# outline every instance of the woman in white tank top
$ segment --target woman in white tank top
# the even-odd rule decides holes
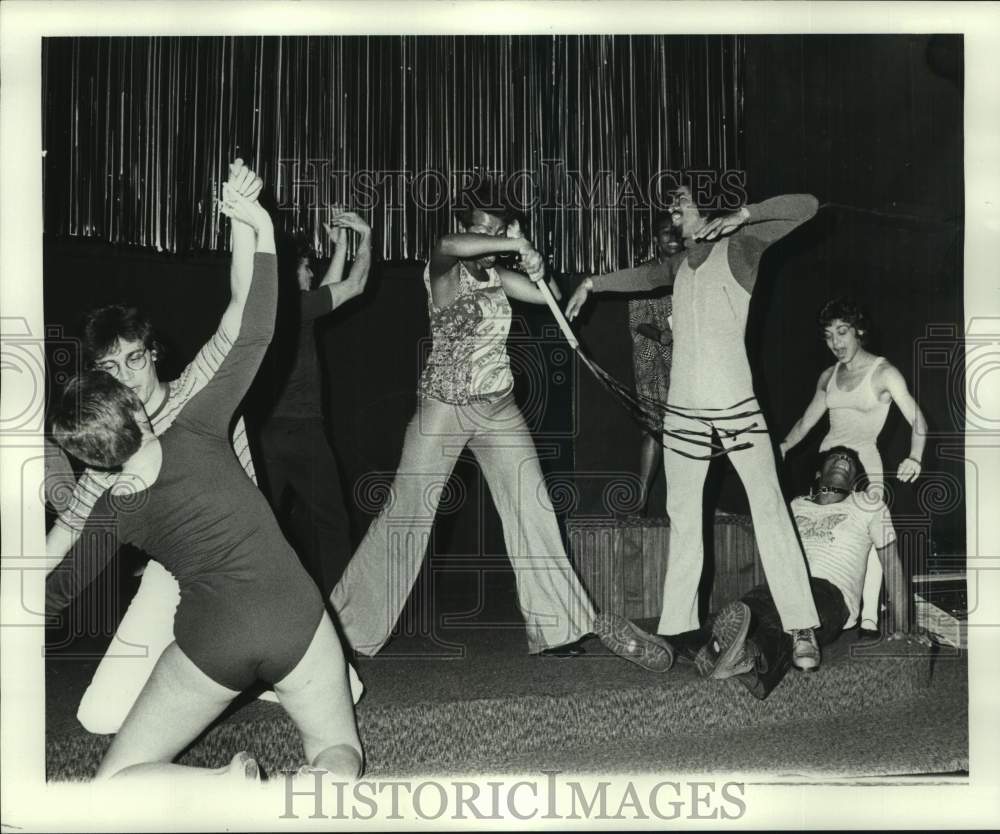
[[[841,444],[857,451],[873,488],[884,499],[885,470],[876,442],[893,402],[912,427],[910,453],[897,467],[896,477],[903,482],[913,481],[921,474],[921,462],[926,436],[926,422],[901,373],[883,357],[876,356],[864,348],[869,326],[866,316],[851,300],[837,299],[826,304],[819,314],[819,322],[827,345],[838,361],[821,374],[812,400],[780,445],[782,457],[805,437],[825,413],[829,412],[830,429],[820,446],[820,452]],[[861,622],[863,630],[875,630],[882,573],[877,559],[870,561],[866,579]]]

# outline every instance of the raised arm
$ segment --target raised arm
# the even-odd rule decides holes
[[[337,227],[328,222],[324,222],[323,226],[329,237],[333,246],[333,256],[323,278],[320,282],[319,287],[325,287],[333,283],[339,283],[343,278],[343,273],[346,262],[347,246],[346,228],[342,227]]]
[[[507,296],[520,301],[535,304],[546,304],[545,298],[537,282],[522,274],[505,268],[498,267],[497,271],[503,284],[503,288]],[[550,291],[557,301],[561,299],[561,292],[553,279],[549,279],[547,283]]]
[[[232,218],[232,258],[230,272],[231,296],[217,329],[171,386],[170,400],[157,420],[157,432],[165,431],[188,402],[215,374],[238,337],[253,276],[255,252],[262,246],[274,251],[273,230],[269,239],[259,237],[253,225],[238,218]],[[243,166],[239,159],[230,166],[230,178],[223,188],[223,199],[229,194],[240,194],[255,202],[262,186],[261,180],[251,171]]]
[[[432,280],[448,274],[459,260],[472,260],[493,254],[515,253],[520,255],[532,249],[530,243],[522,238],[512,238],[487,234],[459,233],[445,235],[439,238],[432,253],[430,263],[430,276]]]
[[[835,371],[836,365],[825,370],[820,376],[813,396],[804,413],[793,426],[779,446],[782,458],[793,448],[804,439],[821,418],[827,412],[826,391],[831,375]]]
[[[887,364],[880,372],[882,383],[889,392],[893,401],[911,426],[911,443],[909,456],[901,462],[897,468],[897,479],[906,482],[914,481],[921,473],[923,451],[926,442],[927,426],[924,415],[909,390],[906,382],[901,373],[893,366]]]
[[[545,279],[545,266],[543,258],[529,243],[528,248],[522,251],[520,258],[520,265],[526,274],[500,267],[496,270],[501,279],[505,293],[510,297],[523,302],[538,304],[546,304],[546,298],[538,284]],[[561,293],[553,278],[548,280],[548,286],[551,293],[556,300],[561,300]],[[523,240],[523,237],[512,238]]]
[[[222,316],[217,333],[225,343],[232,344],[237,337],[244,307],[248,296],[252,276],[256,237],[254,229],[246,223],[234,220],[231,231],[232,243],[232,256],[230,268],[230,300]],[[229,178],[226,185],[242,194],[251,200],[256,200],[262,186],[262,181],[250,170],[244,166],[241,159],[237,159],[229,167]]]
[[[794,194],[774,197],[757,204],[750,204],[740,210],[746,214],[746,223],[740,231],[740,236],[749,237],[764,243],[765,247],[787,235],[803,223],[814,217],[818,210],[818,200],[811,194]],[[702,229],[695,238],[707,237]]]
[[[223,212],[253,226],[256,232],[257,250],[254,257],[253,276],[237,339],[229,349],[214,375],[196,395],[192,397],[176,420],[201,433],[225,436],[233,413],[245,395],[257,371],[273,335],[277,292],[277,273],[273,229],[269,215],[257,201],[251,202],[241,195],[230,192],[221,206]]]
[[[735,278],[748,292],[752,292],[756,281],[760,260],[767,247],[788,234],[815,215],[818,209],[818,202],[814,196],[807,194],[796,194],[774,197],[757,204],[750,204],[737,211],[705,222],[694,234],[696,240],[711,241],[726,235],[730,236],[728,259],[730,268]]]
[[[353,212],[342,211],[336,213],[325,227],[334,242],[334,256],[322,281],[316,291],[301,293],[300,321],[312,320],[328,313],[350,300],[362,294],[366,286],[371,264],[371,229],[360,216]],[[346,233],[349,228],[358,234],[358,244],[354,262],[346,280],[341,281],[346,257]]]

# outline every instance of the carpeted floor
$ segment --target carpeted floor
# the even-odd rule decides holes
[[[588,655],[573,660],[527,657],[520,629],[471,630],[453,642],[462,650],[416,639],[396,639],[379,658],[360,660],[358,669],[368,688],[358,712],[370,776],[538,771],[543,768],[571,772],[723,772],[864,775],[956,772],[968,769],[967,668],[965,657],[941,654],[932,659],[891,644],[863,648],[849,635],[827,650],[822,670],[815,675],[791,674],[766,702],[757,702],[736,681],[704,682],[689,663],[679,662],[667,675],[650,674],[609,654],[596,640],[588,644]],[[182,763],[212,765],[225,763],[236,750],[249,749],[268,773],[296,768],[303,760],[300,742],[287,716],[277,704],[249,700],[231,711],[183,754]],[[47,746],[49,779],[86,779],[93,774],[110,738],[88,735],[74,718],[75,709],[97,660],[50,657],[47,674]]]

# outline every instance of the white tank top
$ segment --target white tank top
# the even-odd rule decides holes
[[[672,319],[674,343],[669,400],[670,405],[691,408],[726,408],[754,396],[751,374],[744,341],[751,294],[737,282],[730,269],[728,261],[728,237],[715,244],[706,260],[696,269],[692,269],[686,257],[677,271],[674,285]]]
[[[862,379],[851,391],[842,390],[836,381],[842,363],[837,363],[826,387],[826,404],[829,411],[830,430],[822,445],[823,449],[841,445],[856,449],[866,444],[875,445],[876,440],[886,420],[891,403],[880,401],[872,383],[876,369],[886,360],[877,356]]]

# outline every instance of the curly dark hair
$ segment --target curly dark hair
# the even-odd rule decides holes
[[[120,340],[141,342],[148,350],[163,353],[162,345],[156,340],[153,327],[148,317],[137,308],[120,305],[110,305],[89,311],[84,319],[82,344],[84,360],[88,366],[92,366],[105,355],[115,349]]]
[[[820,311],[817,318],[821,336],[825,329],[836,319],[852,326],[857,332],[859,340],[863,346],[868,340],[870,329],[870,322],[869,318],[862,308],[850,298],[842,297],[827,302]]]

